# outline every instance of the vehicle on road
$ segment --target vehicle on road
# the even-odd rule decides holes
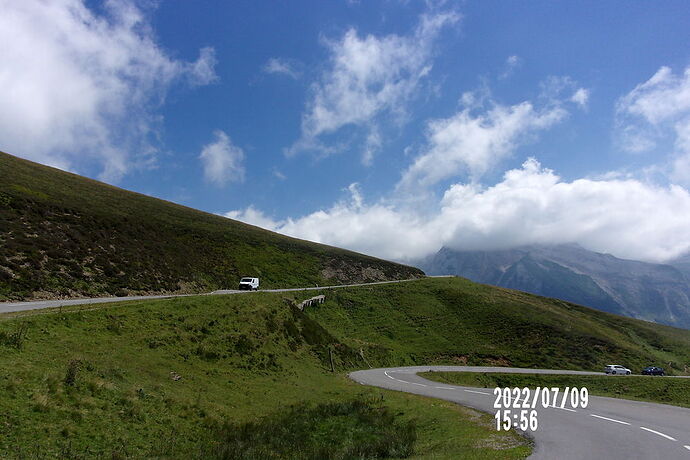
[[[621,365],[611,365],[611,364],[605,366],[604,371],[606,374],[619,375],[629,375],[631,374],[631,370]]]
[[[239,290],[250,290],[257,291],[259,288],[259,278],[251,277],[242,277],[239,283]]]
[[[665,374],[664,369],[660,367],[652,366],[648,366],[641,371],[642,375],[657,375],[664,376]]]

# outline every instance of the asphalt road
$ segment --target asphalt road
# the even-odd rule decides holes
[[[690,409],[667,405],[610,398],[590,396],[587,408],[571,406],[570,400],[561,408],[561,397],[555,407],[543,408],[539,397],[536,404],[538,429],[524,433],[535,440],[535,447],[531,459],[557,459],[561,460],[578,459],[690,459]],[[493,372],[603,375],[591,372],[490,367],[441,366],[421,366],[364,370],[351,373],[350,378],[362,384],[369,385],[452,401],[494,415],[494,403],[496,399],[491,389],[456,386],[430,381],[418,376],[418,372],[437,371]],[[624,376],[612,376],[609,378],[627,378]]]
[[[92,298],[57,300],[49,300],[18,302],[0,302],[0,314],[14,312],[58,307],[76,305],[95,304],[128,301],[138,300],[159,299],[191,296],[194,295],[216,295],[239,294],[248,294],[252,291],[228,290],[218,290],[213,292],[204,294],[153,295],[149,296],[135,296]],[[396,283],[412,281],[416,279],[408,279],[406,280],[398,280],[356,284],[329,286],[321,286],[301,288],[262,290],[257,292],[282,292],[303,291],[333,289],[341,288]],[[443,276],[431,276],[434,277],[450,277],[445,275]]]

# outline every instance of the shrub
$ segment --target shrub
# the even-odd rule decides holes
[[[0,344],[14,348],[20,350],[25,342],[28,329],[28,323],[21,323],[14,332],[0,331]]]
[[[69,362],[66,373],[64,381],[65,385],[73,387],[76,385],[77,375],[83,364],[82,360],[78,359],[74,359]]]
[[[388,409],[368,400],[359,399],[350,401],[315,405],[301,404],[259,421],[242,424],[225,424],[219,428],[212,446],[203,456],[218,459],[262,459],[266,458],[285,459],[291,458],[314,459],[404,458],[411,455],[416,438],[416,426],[414,422],[399,422]]]

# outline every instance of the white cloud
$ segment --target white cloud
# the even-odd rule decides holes
[[[187,64],[188,74],[190,82],[193,86],[201,86],[210,84],[215,82],[219,79],[215,71],[215,65],[217,64],[217,60],[215,56],[215,49],[211,47],[205,47],[200,50],[200,55],[197,61]]]
[[[264,215],[261,211],[256,209],[252,206],[250,206],[243,211],[236,210],[227,212],[222,215],[228,218],[241,221],[253,225],[269,230],[275,231],[280,227],[281,223],[274,220]]]
[[[286,75],[294,79],[300,79],[301,73],[296,68],[296,63],[280,58],[270,58],[264,66],[263,69],[264,72],[272,74],[281,74]]]
[[[370,134],[378,116],[385,114],[400,119],[404,116],[406,103],[418,87],[421,79],[431,70],[432,44],[444,26],[457,22],[460,18],[454,12],[423,15],[414,33],[409,36],[390,35],[379,37],[372,35],[360,36],[355,29],[349,29],[339,41],[326,41],[331,54],[330,67],[311,88],[311,95],[302,118],[302,131],[300,139],[285,152],[289,155],[305,150],[315,150],[327,153],[332,150],[320,138],[325,135],[331,134],[348,125],[365,126]],[[374,152],[368,147],[364,152],[365,164]]]
[[[225,132],[218,130],[214,132],[215,141],[205,146],[204,147],[199,157],[203,163],[205,179],[219,186],[223,186],[229,182],[242,182],[244,178],[244,168],[243,163],[244,157],[244,153],[242,149],[232,144],[230,139]]]
[[[552,244],[576,242],[592,250],[611,253],[620,257],[653,261],[665,261],[690,250],[690,193],[680,186],[659,187],[633,179],[581,179],[570,182],[564,181],[552,171],[542,167],[535,159],[528,159],[521,168],[507,171],[502,181],[490,187],[483,187],[477,184],[456,184],[449,187],[433,213],[423,216],[403,207],[396,207],[385,203],[367,204],[356,186],[349,187],[350,199],[336,203],[331,207],[300,218],[277,221],[268,218],[251,207],[243,212],[234,211],[227,216],[253,223],[285,234],[346,248],[389,259],[408,260],[425,256],[436,251],[443,245],[459,249],[497,249],[529,244]]]
[[[690,67],[686,68],[682,76],[675,76],[669,67],[662,67],[647,81],[639,85],[618,102],[618,113],[634,115],[641,117],[651,124],[656,125],[669,120],[674,120],[679,116],[685,116],[690,110]]]
[[[210,83],[217,78],[213,69],[215,60],[213,48],[203,48],[197,62],[185,62],[172,59],[155,43],[154,36],[142,12],[129,1],[109,1],[105,3],[105,15],[99,16],[87,8],[81,0],[22,1],[0,0],[0,86],[0,105],[5,109],[0,112],[0,149],[41,162],[68,169],[93,161],[102,166],[101,179],[115,181],[135,165],[149,164],[154,161],[155,149],[151,139],[156,137],[160,121],[154,110],[163,102],[171,83],[183,79],[195,85]]]
[[[575,91],[570,100],[578,105],[583,109],[587,108],[588,103],[590,94],[589,90],[584,88],[580,88]]]
[[[659,187],[631,179],[591,180],[586,178],[564,183],[553,171],[541,167],[536,160],[530,159],[519,169],[507,171],[502,182],[488,188],[457,184],[448,189],[442,201],[441,219],[452,224],[445,240],[446,245],[462,249],[506,247],[537,243],[556,243],[577,242],[593,250],[612,253],[618,256],[653,261],[667,260],[690,249],[690,193],[679,186]]]
[[[364,146],[364,151],[362,157],[362,163],[368,166],[372,164],[373,158],[378,151],[382,145],[382,140],[380,132],[378,128],[372,127],[369,133],[366,138]]]
[[[507,107],[496,104],[484,113],[476,115],[467,108],[449,118],[430,121],[427,130],[427,148],[404,173],[398,187],[400,189],[415,189],[424,188],[467,171],[474,181],[479,178],[502,159],[511,155],[518,144],[526,139],[526,134],[548,128],[566,116],[567,112],[561,106],[552,106],[538,111],[529,101]],[[463,100],[475,100],[464,95]]]
[[[507,58],[505,63],[506,67],[503,73],[499,77],[499,79],[503,79],[508,78],[521,63],[521,59],[516,55],[512,55]]]
[[[690,184],[690,67],[687,67],[682,75],[675,75],[669,67],[662,67],[647,81],[636,86],[633,90],[618,101],[617,108],[618,133],[623,149],[632,152],[643,152],[655,149],[659,143],[670,141],[673,145],[673,154],[667,167],[669,176],[672,180],[685,184]]]
[[[399,212],[392,207],[383,204],[365,205],[357,184],[352,184],[348,187],[349,199],[338,202],[326,210],[318,211],[298,219],[288,219],[281,221],[273,220],[251,206],[245,210],[226,212],[225,216],[295,237],[351,249],[365,253],[399,260],[433,251],[438,243],[438,238],[433,235],[425,234],[427,226],[424,221],[415,216]]]

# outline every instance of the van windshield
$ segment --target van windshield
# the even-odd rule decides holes
[[[240,282],[252,282],[253,279],[251,278],[242,278]]]

